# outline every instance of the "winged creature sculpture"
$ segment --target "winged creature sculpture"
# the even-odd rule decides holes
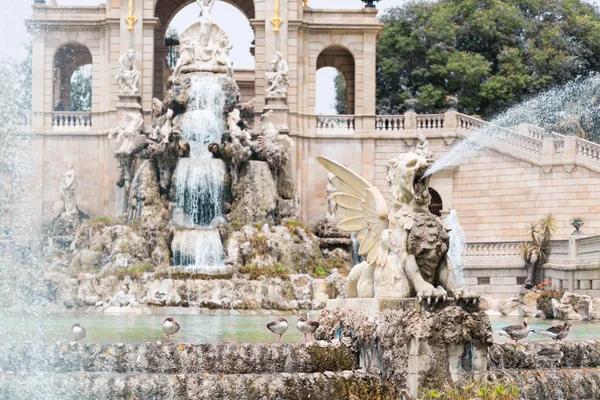
[[[408,152],[391,161],[387,178],[391,194],[391,203],[389,207],[380,191],[352,170],[330,159],[318,156],[317,161],[334,175],[329,181],[339,190],[332,197],[337,204],[336,213],[341,220],[337,227],[344,232],[356,232],[360,245],[358,254],[366,257],[365,261],[353,267],[346,285],[346,298],[376,298],[385,297],[406,298],[415,297],[430,304],[445,301],[449,296],[461,301],[477,303],[480,295],[458,284],[452,264],[447,255],[449,240],[448,230],[444,228],[442,220],[430,212],[429,176],[425,176],[426,171],[433,161],[420,154]]]

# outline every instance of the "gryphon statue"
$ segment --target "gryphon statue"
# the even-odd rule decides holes
[[[449,297],[469,303],[479,302],[479,295],[459,284],[448,256],[449,235],[441,220],[430,212],[429,176],[425,177],[425,172],[433,161],[424,155],[410,152],[399,155],[397,159],[388,161],[391,165],[387,177],[390,188],[392,205],[390,210],[380,191],[352,170],[334,161],[321,156],[317,157],[318,162],[333,174],[331,182],[339,191],[332,196],[337,204],[336,214],[341,220],[337,227],[344,232],[356,232],[360,244],[359,254],[367,257],[365,261],[355,266],[349,274],[346,286],[346,298],[379,298],[383,297],[406,298],[415,297],[430,304],[445,301]]]

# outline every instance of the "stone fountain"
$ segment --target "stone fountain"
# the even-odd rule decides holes
[[[353,267],[346,282],[345,299],[328,300],[327,310],[321,312],[321,327],[318,333],[322,339],[345,338],[353,342],[358,350],[361,367],[374,371],[389,379],[398,387],[407,387],[414,398],[424,388],[481,379],[487,371],[487,348],[492,343],[490,322],[485,313],[479,311],[479,295],[462,284],[457,277],[449,255],[449,231],[440,218],[433,215],[428,208],[430,202],[429,185],[430,176],[426,172],[434,162],[425,140],[421,140],[416,152],[405,153],[389,161],[388,181],[390,186],[391,202],[389,207],[379,190],[352,170],[326,157],[317,157],[317,161],[331,173],[330,182],[338,191],[331,195],[336,204],[335,212],[341,221],[337,226],[342,231],[355,233],[360,246],[358,252],[367,259]]]

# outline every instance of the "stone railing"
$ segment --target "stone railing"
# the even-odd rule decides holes
[[[477,243],[468,243],[464,257],[511,257],[520,256],[520,250],[521,242],[479,242]]]
[[[317,131],[355,131],[355,115],[319,115],[316,119],[317,127]]]
[[[435,114],[431,115],[416,115],[416,122],[417,130],[427,130],[442,129],[444,128],[445,116],[444,114]]]
[[[92,116],[91,112],[54,112],[52,119],[53,131],[75,131],[79,132],[84,131],[91,130],[92,126]]]
[[[600,160],[600,145],[589,141],[578,138],[576,142],[576,150],[578,156],[591,159],[595,161]]]
[[[405,115],[381,115],[376,117],[376,123],[375,128],[379,131],[400,131],[405,129]]]
[[[459,129],[470,130],[475,130],[486,125],[487,122],[477,118],[462,114],[457,114],[457,126]]]

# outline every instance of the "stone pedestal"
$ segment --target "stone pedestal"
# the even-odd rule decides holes
[[[266,97],[266,104],[263,113],[265,113],[270,110],[272,110],[273,114],[270,119],[275,126],[289,126],[288,118],[289,108],[287,105],[287,97]]]
[[[125,128],[130,122],[128,118],[127,119],[127,114],[131,113],[136,114],[142,112],[141,99],[139,95],[134,96],[124,95],[119,95],[119,102],[116,106],[117,112],[117,118],[119,127]]]
[[[448,384],[460,384],[473,380],[481,379],[487,371],[487,349],[492,343],[492,332],[489,319],[484,312],[464,309],[462,305],[450,300],[443,304],[429,306],[419,303],[416,299],[380,298],[376,299],[351,299],[329,300],[326,310],[322,311],[319,320],[321,326],[316,334],[317,339],[330,340],[342,336],[344,340],[350,340],[357,349],[361,368],[379,374],[395,386],[398,391],[406,390],[414,399],[424,390],[442,387]]]

